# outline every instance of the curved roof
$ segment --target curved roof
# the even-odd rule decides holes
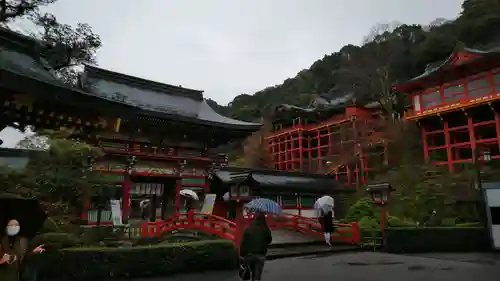
[[[86,65],[84,74],[81,79],[83,88],[97,97],[110,100],[130,106],[135,107],[140,110],[142,114],[180,120],[190,122],[217,126],[235,129],[253,131],[257,130],[262,124],[246,122],[229,118],[219,114],[212,109],[203,97],[202,91],[185,88],[161,83],[106,70],[92,66]]]
[[[369,101],[362,102],[356,101],[356,99],[352,93],[350,93],[330,100],[328,97],[319,95],[313,98],[310,107],[301,107],[293,105],[287,104],[281,104],[275,107],[273,114],[276,118],[280,113],[285,112],[289,112],[297,114],[312,114],[317,115],[323,113],[329,115],[336,113],[343,113],[346,107],[350,105],[356,105],[361,106],[367,108],[372,108],[377,106],[379,104],[376,102],[367,102]]]
[[[209,175],[209,180],[222,182],[226,186],[232,184],[236,184],[246,182],[253,184],[261,191],[266,192],[297,192],[302,193],[325,194],[333,193],[338,190],[342,189],[342,185],[332,176],[321,174],[312,174],[297,172],[293,172],[273,170],[245,168],[227,167],[216,170]]]
[[[433,63],[428,65],[422,74],[407,81],[393,86],[394,89],[401,92],[409,92],[422,87],[422,84],[429,83],[429,87],[433,86],[433,84],[440,83],[439,78],[444,75],[448,74],[453,71],[455,67],[470,65],[477,63],[484,63],[485,68],[489,67],[489,63],[498,63],[498,61],[490,60],[493,57],[500,55],[500,47],[495,48],[488,50],[481,50],[464,47],[463,46],[456,48],[458,49],[448,56],[445,60]],[[483,69],[479,69],[480,72]]]
[[[85,66],[85,72],[82,78],[83,89],[74,88],[64,84],[56,77],[53,70],[45,58],[40,55],[44,47],[40,43],[33,39],[5,28],[0,28],[0,69],[5,75],[0,76],[0,83],[18,90],[32,92],[35,85],[38,90],[34,93],[45,99],[58,99],[63,102],[94,107],[97,97],[107,110],[125,109],[138,114],[156,116],[162,118],[243,131],[257,131],[262,124],[245,122],[220,115],[209,106],[204,99],[201,90],[195,90],[156,82],[123,74],[101,69],[93,66]]]

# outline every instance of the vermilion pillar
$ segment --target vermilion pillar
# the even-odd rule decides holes
[[[492,107],[492,110],[494,110],[495,121],[496,129],[496,134],[498,147],[500,148],[500,115]]]
[[[236,230],[234,240],[236,245],[239,251],[239,248],[242,236],[245,226],[243,212],[243,206],[241,203],[237,203],[236,208]]]
[[[427,134],[424,126],[422,124],[421,128],[422,134],[422,141],[424,153],[424,158],[426,163],[428,163],[430,158],[429,156],[429,152],[427,138]]]
[[[447,154],[447,163],[449,171],[453,172],[454,171],[453,158],[451,146],[450,136],[449,129],[448,121],[446,120],[444,120],[444,129],[445,143]]]
[[[320,135],[320,130],[318,129],[316,134],[317,144],[316,148],[317,152],[317,156],[316,154],[317,160],[317,167],[318,171],[320,170],[322,165],[321,164],[321,160],[320,156],[321,154],[320,150],[321,146]]]
[[[472,118],[471,117],[467,115],[467,125],[469,133],[469,139],[472,152],[476,151],[476,143],[475,132]]]
[[[299,154],[299,166],[300,172],[304,172],[303,167],[303,143],[302,138],[303,132],[301,131],[299,131],[298,136]]]
[[[127,173],[124,177],[123,188],[122,212],[122,217],[123,219],[128,221],[128,220],[130,216],[130,212],[131,196],[130,197],[131,183],[130,177]]]

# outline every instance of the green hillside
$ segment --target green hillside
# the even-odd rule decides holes
[[[267,110],[278,104],[285,103],[301,106],[307,106],[313,95],[318,94],[332,98],[351,93],[359,100],[379,101],[385,110],[397,110],[398,104],[402,104],[391,90],[391,85],[421,74],[428,64],[444,59],[457,47],[465,46],[473,48],[486,49],[500,45],[500,2],[496,0],[465,0],[462,5],[462,12],[456,19],[424,27],[420,25],[402,25],[393,30],[387,29],[382,25],[369,36],[369,40],[362,46],[349,45],[342,47],[339,51],[326,55],[312,64],[309,68],[301,71],[293,78],[286,79],[282,84],[268,87],[252,95],[243,94],[238,96],[227,106],[220,106],[213,101],[209,103],[220,113],[242,120],[256,120]]]

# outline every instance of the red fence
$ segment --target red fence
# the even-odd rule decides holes
[[[283,229],[294,230],[314,237],[323,238],[323,233],[322,228],[317,218],[302,217],[297,215],[286,214],[278,217],[272,216],[268,216],[268,226],[272,229]],[[360,237],[359,226],[357,222],[354,222],[350,224],[341,224],[339,223],[335,224],[335,233],[332,234],[332,240],[338,242],[342,242],[356,244],[360,244]],[[246,216],[246,222],[248,223],[253,218],[250,216]]]
[[[238,228],[236,223],[221,217],[193,212],[193,213],[180,214],[169,217],[162,221],[143,223],[141,231],[141,237],[156,237],[162,235],[162,233],[169,233],[176,230],[190,229],[197,230],[236,242],[238,241]],[[321,238],[323,234],[322,228],[317,219],[298,216],[296,215],[283,215],[278,217],[272,216],[268,216],[268,224],[271,229],[287,229],[297,231],[315,237]],[[350,224],[336,224],[335,232],[332,236],[333,241],[349,243],[350,244],[360,244],[360,235],[358,223],[355,222]],[[245,225],[251,221],[252,216],[245,216]]]
[[[155,237],[160,235],[163,233],[169,233],[176,230],[188,229],[199,230],[216,236],[234,241],[236,236],[236,223],[227,219],[213,215],[190,212],[191,213],[180,214],[169,217],[161,221],[151,222],[147,222],[142,225],[141,233],[141,237]]]

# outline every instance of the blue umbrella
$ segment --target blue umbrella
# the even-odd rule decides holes
[[[261,212],[269,214],[278,215],[280,215],[281,212],[281,208],[278,203],[269,199],[265,198],[259,198],[251,201],[245,205],[245,208],[250,212]]]

